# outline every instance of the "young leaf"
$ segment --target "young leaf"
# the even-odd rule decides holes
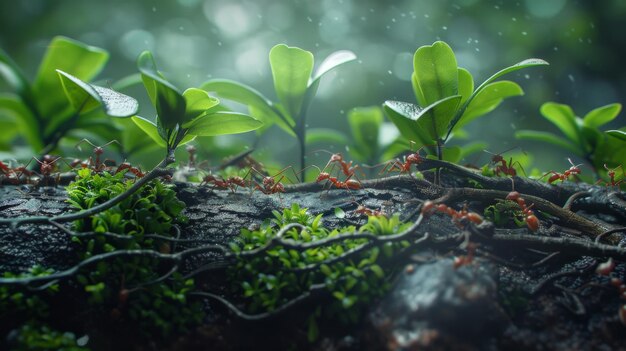
[[[419,112],[416,120],[421,129],[426,131],[434,142],[445,135],[448,131],[449,124],[458,109],[460,101],[462,97],[459,95],[453,95],[439,100],[424,108]]]
[[[95,77],[103,68],[109,57],[108,51],[95,47],[86,45],[82,43],[65,37],[58,36],[52,40],[41,63],[36,77],[32,87],[33,93],[37,100],[38,108],[39,112],[44,118],[54,116],[60,111],[64,110],[68,104],[56,71],[58,69],[68,73],[84,81],[88,81]]]
[[[156,124],[140,116],[134,116],[130,119],[153,140],[160,146],[164,148],[168,146],[167,145],[164,139],[158,132]]]
[[[265,123],[269,127],[273,122],[286,131],[293,133],[292,127],[296,125],[291,116],[284,116],[278,113],[275,109],[272,102],[255,89],[246,85],[231,80],[221,79],[217,79],[208,81],[201,86],[201,89],[211,92],[215,92],[219,97],[237,102],[248,106],[252,115]]]
[[[524,94],[524,92],[518,84],[511,81],[499,81],[486,85],[472,100],[468,105],[456,126],[456,128],[460,128],[473,120],[494,110],[506,98],[516,96],[520,96]]]
[[[204,113],[211,108],[219,104],[219,100],[208,95],[208,93],[204,90],[196,88],[189,88],[182,93],[186,103],[186,107],[184,121],[186,122],[190,121]]]
[[[33,149],[37,151],[44,147],[43,143],[37,129],[32,126],[38,125],[36,118],[23,102],[16,96],[12,94],[0,94],[0,115],[6,114],[18,125],[21,132]]]
[[[280,43],[272,48],[269,55],[275,90],[278,98],[292,118],[300,116],[301,108],[313,67],[314,58],[312,53],[296,47],[290,47]]]
[[[626,142],[626,133],[625,131],[617,130],[609,130],[605,132],[605,133],[609,135],[625,142]]]
[[[425,107],[443,99],[458,94],[458,71],[457,62],[453,51],[445,42],[437,41],[431,45],[423,46],[417,49],[415,53],[413,62],[414,68],[413,82],[416,96],[420,106]]]
[[[181,124],[185,122],[184,120],[186,107],[184,98],[172,84],[165,80],[157,69],[156,64],[152,55],[149,51],[144,51],[138,56],[137,65],[142,75],[142,80],[150,98],[157,111],[158,117],[166,129],[174,129],[177,124]]]
[[[325,74],[338,66],[356,59],[356,55],[351,51],[345,50],[341,50],[332,53],[320,64],[308,85],[310,87],[314,84]]]
[[[386,101],[383,105],[383,109],[388,117],[396,126],[402,135],[408,140],[413,141],[421,145],[431,144],[435,141],[431,139],[430,135],[417,124],[416,120],[419,114],[422,109],[419,106],[409,103],[397,101]]]
[[[458,68],[458,94],[462,96],[461,105],[464,104],[473,92],[474,88],[474,83],[473,78],[470,72],[463,68]]]
[[[89,84],[61,70],[56,70],[68,99],[77,111],[82,114],[101,106],[106,114],[113,117],[128,117],[137,113],[138,109],[138,102],[133,98],[109,89]]]
[[[576,145],[580,143],[578,132],[578,127],[576,121],[576,117],[570,106],[551,102],[547,102],[542,105],[540,109],[541,114],[560,129],[566,137],[572,141]]]
[[[474,93],[475,96],[490,83],[500,77],[504,75],[524,68],[543,65],[549,65],[549,63],[541,59],[531,58],[532,59],[527,59],[510,66],[499,71],[490,77],[486,80],[478,87]]]
[[[597,128],[605,124],[610,122],[615,119],[621,110],[621,104],[615,103],[611,104],[597,108],[587,113],[583,119],[583,124],[588,127]]]
[[[0,48],[0,76],[4,77],[5,80],[9,87],[28,104],[33,103],[31,88],[29,83],[22,71],[6,52]]]
[[[552,144],[567,150],[573,153],[573,154],[580,155],[581,150],[580,150],[574,145],[569,141],[549,132],[537,131],[525,130],[515,131],[515,137],[518,139],[522,139],[540,141]]]
[[[262,126],[263,123],[247,115],[239,113],[223,111],[209,114],[195,119],[193,124],[188,127],[188,135],[205,136],[214,136],[218,135],[242,133],[255,130]]]

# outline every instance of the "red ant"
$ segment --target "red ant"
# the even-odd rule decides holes
[[[213,188],[224,189],[224,190],[229,189],[234,193],[238,186],[246,187],[247,185],[243,177],[236,176],[230,177],[226,180],[218,178],[210,174],[205,176],[200,184],[201,185],[211,183],[213,184]]]
[[[498,154],[495,154],[486,150],[482,150],[492,155],[491,162],[497,165],[494,170],[494,174],[499,177],[501,173],[507,176],[513,177],[517,175],[517,171],[512,165],[517,164],[523,172],[523,169],[519,161],[513,161],[511,156],[508,163],[502,156],[502,154],[514,149],[512,148]]]
[[[0,161],[0,170],[6,179],[8,179],[11,183],[15,184],[19,183],[19,181],[20,175],[17,174],[16,169],[12,168],[4,163]]]
[[[83,139],[77,143],[75,147],[81,150],[80,145],[83,143],[87,143],[94,148],[93,152],[96,158],[95,160],[95,164],[92,164],[92,160],[89,156],[88,166],[91,166],[92,170],[99,173],[106,169],[106,160],[103,162],[101,162],[101,156],[104,152],[104,147],[105,147],[113,143],[119,144],[118,140],[112,140],[105,144],[100,146],[95,145],[87,139]],[[75,165],[81,164],[84,169],[84,163],[81,162]]]
[[[383,216],[385,217],[387,216],[385,212],[381,210],[373,210],[368,208],[363,205],[358,205],[357,209],[354,210],[354,213],[360,215],[370,216],[379,217]]]
[[[609,177],[610,181],[606,182],[607,181],[599,180],[599,181],[595,183],[597,184],[604,182],[606,186],[617,187],[621,186],[620,185],[624,180],[625,175],[624,172],[622,165],[619,165],[619,166],[612,169],[609,169],[605,163],[604,167],[607,171],[607,176]],[[622,177],[621,179],[617,181],[615,180],[616,172],[617,168],[622,170]]]
[[[416,151],[409,154],[410,155],[403,156],[403,161],[396,159],[387,163],[380,173],[391,172],[397,170],[401,173],[410,173],[412,165],[418,165],[423,162],[423,158],[419,153],[422,149],[429,145],[423,145]],[[410,141],[411,147],[416,143],[414,141]]]
[[[454,269],[457,269],[462,266],[472,264],[473,260],[477,246],[477,244],[470,242],[468,242],[466,246],[467,255],[456,256],[454,259],[453,266]]]
[[[126,170],[131,172],[135,177],[140,178],[144,177],[146,175],[139,168],[133,167],[130,163],[126,162],[122,162],[118,167],[114,173],[115,174]]]
[[[262,176],[262,180],[261,184],[256,181],[252,181],[255,185],[252,192],[258,190],[267,195],[279,193],[284,193],[285,191],[284,185],[280,182],[287,176],[281,174],[285,172],[286,170],[291,169],[296,177],[296,179],[298,178],[296,173],[291,166],[289,166],[284,168],[277,173],[273,175],[269,176],[264,175],[262,172],[252,167],[248,172],[243,178],[244,179],[252,172]],[[280,175],[282,176],[277,180],[274,178]]]
[[[616,265],[613,258],[609,258],[606,262],[600,263],[596,268],[596,274],[609,277],[614,270]],[[622,300],[626,300],[626,285],[623,280],[617,277],[612,277],[610,280],[610,284],[618,289],[619,294]],[[618,315],[622,324],[626,326],[626,304],[622,304],[619,309]]]
[[[459,211],[456,210],[443,204],[437,204],[434,202],[429,200],[424,203],[421,212],[424,216],[428,216],[437,211],[448,215],[452,218],[453,222],[460,226],[463,220],[467,220],[473,223],[477,224],[481,224],[484,220],[479,214],[474,212],[470,212],[465,208]]]
[[[526,206],[525,200],[521,196],[519,192],[515,191],[511,191],[506,197],[506,201],[507,200],[516,202],[521,209],[522,212],[525,217],[524,219],[529,229],[536,232],[539,228],[539,221],[538,219],[531,209],[534,204],[530,206]]]
[[[552,174],[548,180],[548,183],[551,184],[555,181],[559,180],[562,181],[568,180],[570,176],[576,176],[581,173],[579,166],[583,165],[582,164],[574,165],[570,158],[568,158],[568,160],[571,165],[571,167],[563,173],[559,173],[555,171],[550,171],[543,175],[540,179],[544,177],[549,174]]]
[[[316,179],[316,182],[320,182],[326,180],[333,184],[336,188],[350,190],[356,190],[361,189],[362,185],[359,181],[354,179],[350,179],[351,175],[344,181],[339,181],[337,177],[332,177],[329,173],[325,172],[321,172]]]

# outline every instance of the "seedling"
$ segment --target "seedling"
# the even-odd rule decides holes
[[[626,163],[626,154],[622,152],[626,138],[622,138],[626,133],[622,130],[615,130],[601,131],[600,127],[614,120],[621,111],[621,104],[616,103],[603,106],[592,110],[583,117],[578,117],[570,106],[553,102],[547,102],[541,106],[540,111],[543,116],[558,128],[564,137],[559,136],[550,132],[526,130],[516,131],[515,136],[519,139],[535,140],[552,144],[574,154],[587,162],[591,166],[598,177],[604,177],[604,171],[608,172],[610,167],[617,167],[621,164]],[[605,164],[609,168],[604,168]]]
[[[387,101],[382,105],[387,115],[405,138],[426,145],[433,144],[437,146],[434,152],[439,159],[445,159],[445,152],[441,149],[455,131],[471,121],[495,109],[505,98],[522,95],[523,91],[519,85],[510,81],[494,81],[503,75],[523,68],[549,64],[541,59],[527,59],[497,72],[475,89],[472,76],[467,70],[458,67],[454,52],[445,42],[437,41],[431,45],[418,48],[414,56],[414,71],[412,77],[413,89],[419,105],[395,101]]]
[[[305,170],[306,138],[306,121],[307,111],[317,91],[321,77],[339,65],[355,60],[356,56],[352,52],[343,50],[332,53],[321,63],[316,72],[312,75],[314,63],[313,53],[299,48],[280,44],[272,48],[269,55],[275,91],[279,101],[273,102],[251,87],[231,80],[211,80],[202,85],[202,89],[216,93],[222,97],[247,105],[251,115],[266,124],[264,129],[275,124],[297,139],[300,147],[300,169]]]

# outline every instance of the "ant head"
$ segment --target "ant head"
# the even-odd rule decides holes
[[[267,187],[272,186],[275,184],[275,181],[273,177],[269,176],[265,177],[264,176],[262,183],[263,181],[263,185]]]
[[[332,154],[330,161],[333,162],[339,162],[343,160],[343,158],[341,154],[339,153],[334,153],[336,154]]]
[[[194,154],[197,150],[195,146],[193,145],[187,145],[186,147],[186,151],[191,154]]]
[[[216,179],[215,175],[209,174],[207,175],[202,179],[206,182],[215,181]]]
[[[406,157],[406,160],[412,163],[418,163],[422,161],[422,157],[416,152],[416,153],[411,154]]]
[[[101,155],[105,152],[104,151],[103,147],[98,146],[96,147],[95,147],[93,152],[95,152],[93,153],[97,155]]]
[[[330,178],[330,174],[326,172],[320,172],[320,173],[316,179],[316,182],[320,182],[324,180],[326,180]]]

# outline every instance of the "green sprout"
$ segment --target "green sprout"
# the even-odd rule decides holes
[[[460,158],[460,150],[453,148],[441,149],[454,133],[473,120],[495,109],[505,98],[523,95],[523,91],[519,85],[511,81],[494,81],[503,75],[523,68],[549,64],[541,59],[528,59],[501,70],[490,77],[475,89],[472,75],[465,69],[458,67],[454,51],[444,42],[438,41],[430,45],[419,47],[414,55],[414,71],[411,78],[418,105],[396,101],[387,101],[382,105],[387,115],[405,138],[425,146],[440,159],[456,161]]]
[[[534,140],[549,143],[570,152],[584,160],[592,166],[597,175],[606,178],[609,168],[613,168],[626,163],[626,155],[622,152],[626,138],[626,127],[616,130],[600,131],[601,127],[614,120],[621,111],[621,104],[615,103],[596,108],[587,113],[584,117],[578,117],[570,106],[553,102],[547,102],[541,106],[540,111],[543,116],[560,130],[564,137],[559,136],[551,132],[524,130],[516,131],[515,136],[520,139]]]
[[[202,85],[202,89],[216,93],[221,97],[247,105],[251,115],[265,123],[264,129],[275,123],[290,135],[295,136],[298,141],[300,149],[300,163],[301,169],[305,169],[306,135],[306,121],[307,111],[317,91],[321,77],[339,65],[355,60],[356,56],[352,52],[343,50],[332,53],[322,62],[313,75],[314,58],[311,52],[295,47],[279,44],[271,49],[269,56],[277,102],[272,101],[253,88],[235,81],[222,79],[209,81]]]
[[[80,132],[93,131],[105,138],[113,139],[118,131],[114,124],[102,129],[103,115],[101,111],[95,111],[91,108],[82,108],[78,110],[66,98],[57,74],[57,69],[66,72],[85,81],[90,81],[103,69],[109,57],[108,51],[57,35],[51,41],[40,65],[37,75],[32,83],[27,80],[25,75],[17,65],[4,51],[0,50],[0,73],[14,93],[0,94],[0,115],[9,117],[1,124],[3,132],[0,136],[0,144],[10,144],[17,135],[23,136],[34,153],[45,154],[55,151],[60,141],[73,136],[77,140],[81,139]]]

